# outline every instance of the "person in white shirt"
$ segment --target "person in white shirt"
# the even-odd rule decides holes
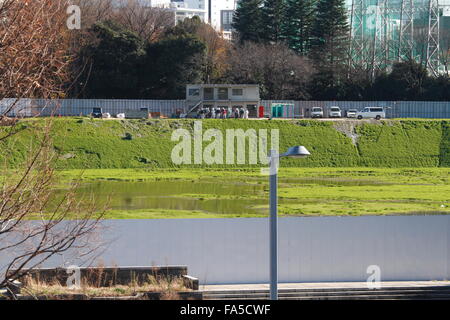
[[[237,106],[234,111],[234,118],[237,119],[239,118],[239,109]]]
[[[243,119],[244,117],[244,108],[242,107],[240,108],[239,109],[239,117]]]

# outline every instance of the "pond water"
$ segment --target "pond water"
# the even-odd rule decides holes
[[[94,198],[98,208],[106,207],[113,210],[121,210],[126,211],[152,209],[173,210],[200,211],[207,213],[220,214],[259,215],[268,213],[268,178],[263,176],[250,178],[246,181],[220,180],[209,179],[201,181],[179,180],[165,180],[132,182],[126,181],[97,181],[83,184],[78,191],[80,197],[87,198]],[[350,179],[342,179],[342,177],[331,177],[327,178],[283,178],[279,180],[279,186],[285,188],[312,185],[322,185],[326,188],[337,186],[357,186],[361,187],[373,185],[383,187],[391,184],[377,181]],[[300,199],[290,198],[282,198],[278,200],[281,205],[296,205]],[[306,204],[311,203],[322,208],[317,199],[307,200],[303,199],[302,203]],[[409,214],[421,214],[415,208],[411,208]],[[386,206],[392,207],[392,213],[395,213],[395,207],[388,203]],[[337,208],[327,208],[332,213]],[[442,213],[436,206],[436,213]],[[325,201],[324,207],[330,204]],[[314,213],[317,209],[309,209]]]
[[[99,181],[82,185],[79,191],[82,196],[94,195],[96,200],[97,204],[101,205],[107,202],[110,209],[117,210],[158,209],[185,210],[192,210],[223,214],[246,213],[257,213],[257,209],[250,208],[251,206],[269,203],[264,190],[265,184],[227,183],[201,182],[193,181],[178,180],[172,181],[162,180],[161,181],[135,182]],[[238,199],[229,197],[256,196],[256,199]]]

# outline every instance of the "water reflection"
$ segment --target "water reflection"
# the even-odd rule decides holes
[[[265,193],[263,184],[223,183],[187,181],[167,181],[133,182],[101,181],[82,185],[79,190],[80,196],[87,197],[94,195],[98,206],[107,203],[110,209],[117,210],[158,209],[185,210],[197,210],[214,213],[228,214],[245,213],[249,214],[254,213],[258,213],[258,210],[251,208],[251,206],[263,204],[267,204],[267,199]]]

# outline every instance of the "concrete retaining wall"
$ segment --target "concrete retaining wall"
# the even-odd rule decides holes
[[[381,280],[387,281],[402,280],[444,280],[450,278],[450,216],[370,216],[368,217],[336,217],[280,218],[279,281],[285,282],[366,281],[368,277],[367,268],[371,265],[378,265],[381,270]],[[107,220],[103,238],[112,240],[100,257],[105,266],[187,265],[190,275],[200,278],[200,283],[215,284],[238,283],[267,283],[269,273],[268,262],[268,222],[266,218],[250,218],[246,219],[178,219],[154,220]],[[62,264],[61,257],[47,262],[46,266],[58,266]]]

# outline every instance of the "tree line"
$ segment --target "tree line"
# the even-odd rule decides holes
[[[159,8],[142,7],[137,0],[130,0],[120,9],[114,9],[108,1],[77,0],[83,12],[83,30],[73,35],[73,45],[70,49],[73,55],[72,74],[73,84],[68,94],[72,97],[89,98],[182,99],[185,95],[185,84],[190,83],[256,83],[260,85],[262,99],[325,100],[450,100],[450,81],[448,76],[430,77],[424,66],[411,60],[393,64],[389,71],[379,71],[373,78],[368,70],[352,66],[349,57],[350,28],[344,0],[240,0],[233,20],[234,35],[232,41],[224,40],[220,33],[196,17],[174,24],[172,13]]]
[[[298,55],[308,60],[312,71],[308,76],[308,80],[303,87],[297,87],[298,99],[304,98],[318,100],[449,100],[450,81],[448,75],[442,75],[438,77],[432,77],[428,75],[425,66],[412,60],[395,63],[391,66],[389,71],[378,71],[373,78],[371,70],[353,66],[350,57],[350,29],[344,0],[240,0],[235,14],[234,25],[237,40],[240,44],[250,42],[261,44],[270,44],[274,46],[285,45]]]

